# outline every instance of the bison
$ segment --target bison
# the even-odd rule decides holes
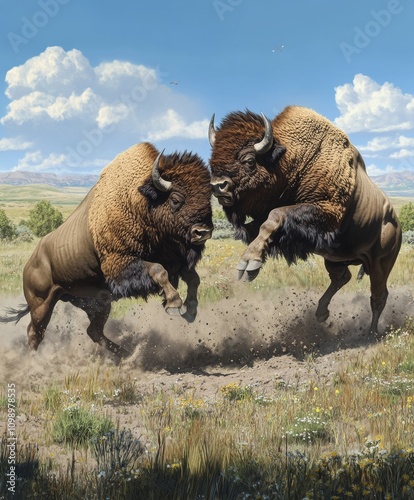
[[[23,289],[27,303],[19,309],[9,309],[9,316],[1,318],[1,322],[18,321],[29,312],[31,317],[27,330],[29,347],[36,350],[43,338],[55,305],[59,300],[69,302],[85,311],[90,321],[87,332],[93,341],[122,356],[130,354],[103,334],[103,330],[111,309],[111,301],[126,297],[146,297],[162,292],[166,313],[180,315],[190,322],[195,319],[197,311],[197,292],[200,281],[195,268],[201,256],[207,239],[212,236],[212,221],[210,174],[204,162],[196,155],[186,152],[165,156],[148,143],[140,143],[119,154],[102,172],[100,178],[79,206],[61,226],[41,239],[23,270]],[[187,285],[187,296],[184,302],[176,290],[180,277]]]
[[[388,294],[387,279],[397,257],[401,244],[401,227],[395,212],[388,199],[368,177],[362,157],[346,135],[328,120],[310,109],[298,106],[289,106],[272,120],[249,111],[229,113],[216,131],[214,124],[214,114],[210,123],[209,138],[212,149],[210,163],[212,173],[211,186],[228,219],[236,229],[235,237],[249,244],[238,265],[239,276],[251,281],[257,276],[267,256],[283,256],[289,264],[315,253],[323,257],[331,282],[319,301],[316,316],[320,323],[329,317],[328,307],[333,295],[351,279],[348,265],[362,265],[359,275],[370,275],[372,320],[369,331],[378,332],[378,319],[385,306]]]

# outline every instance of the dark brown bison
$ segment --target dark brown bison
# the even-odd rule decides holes
[[[199,156],[187,153],[162,156],[149,142],[134,146],[116,157],[103,171],[99,180],[72,215],[57,229],[41,239],[23,271],[23,288],[27,304],[16,310],[9,310],[10,317],[1,318],[2,322],[18,320],[30,311],[31,321],[27,329],[29,346],[36,350],[43,338],[55,304],[60,300],[69,302],[85,311],[90,321],[87,332],[91,339],[115,353],[126,355],[126,351],[104,336],[103,329],[109,315],[112,301],[124,297],[147,297],[152,294],[162,293],[167,313],[181,315],[188,321],[194,321],[197,311],[197,290],[200,282],[195,266],[201,257],[205,242],[212,234],[210,173]],[[187,297],[184,303],[176,289],[180,277],[188,285]]]
[[[374,184],[367,175],[362,157],[346,135],[329,121],[313,111],[302,107],[289,106],[272,121],[248,111],[232,113],[225,117],[218,129],[214,129],[214,115],[210,124],[209,138],[212,148],[210,164],[212,172],[211,184],[214,193],[236,231],[235,237],[243,240],[248,246],[238,266],[239,275],[251,280],[256,277],[267,256],[282,256],[290,263],[307,258],[311,252],[322,256],[331,280],[330,285],[319,301],[316,313],[319,322],[325,321],[329,315],[328,306],[334,294],[351,279],[349,265],[362,265],[363,271],[370,276],[372,320],[370,330],[377,333],[378,321],[388,296],[387,279],[397,257],[401,243],[401,228],[395,212],[388,199]]]

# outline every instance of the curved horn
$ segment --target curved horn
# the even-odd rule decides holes
[[[215,130],[214,123],[215,114],[213,114],[209,125],[209,140],[211,147],[214,147],[215,140],[216,138],[216,134]]]
[[[262,113],[261,114],[265,127],[265,133],[263,138],[261,142],[255,144],[254,147],[255,151],[259,154],[263,154],[270,150],[273,144],[274,139],[273,138],[273,131],[271,123],[269,119]]]
[[[162,178],[159,171],[158,166],[160,158],[163,155],[164,151],[164,149],[157,157],[154,162],[152,169],[152,179],[155,186],[158,190],[165,192],[167,192],[171,190],[172,183]]]

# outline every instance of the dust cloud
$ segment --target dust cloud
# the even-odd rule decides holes
[[[331,315],[324,324],[319,324],[314,316],[320,293],[288,288],[275,291],[267,295],[249,291],[241,285],[235,288],[236,295],[201,308],[194,323],[188,325],[183,318],[168,316],[164,311],[159,298],[152,298],[145,304],[133,305],[122,320],[109,319],[105,329],[105,334],[133,354],[121,363],[119,370],[134,370],[141,374],[165,371],[171,374],[191,372],[204,374],[207,369],[231,368],[237,370],[268,360],[275,359],[287,354],[297,360],[302,360],[311,352],[318,356],[328,355],[341,349],[361,347],[374,343],[378,340],[365,334],[369,326],[371,317],[368,292],[353,294],[341,290],[333,299],[330,307]],[[69,373],[85,371],[100,356],[102,365],[113,366],[119,363],[115,356],[93,343],[86,333],[87,317],[82,311],[66,303],[58,303],[39,350],[35,353],[29,351],[25,333],[30,316],[25,317],[17,324],[0,325],[0,345],[1,353],[0,380],[28,385],[61,380]],[[403,326],[408,315],[414,317],[414,304],[412,292],[408,287],[393,287],[380,322],[381,332],[392,326]],[[16,297],[2,300],[2,306],[15,307],[25,301]]]

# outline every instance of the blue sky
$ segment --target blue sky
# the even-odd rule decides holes
[[[329,118],[349,134],[352,141],[361,151],[371,175],[395,171],[414,170],[414,69],[413,0],[292,0],[195,0],[137,2],[122,0],[115,2],[91,0],[0,0],[0,171],[25,170],[62,174],[75,173],[98,173],[117,154],[137,142],[148,140],[167,152],[186,149],[199,153],[207,162],[210,153],[207,135],[209,118],[215,112],[217,124],[228,112],[248,108],[272,117],[289,104],[308,106]]]

